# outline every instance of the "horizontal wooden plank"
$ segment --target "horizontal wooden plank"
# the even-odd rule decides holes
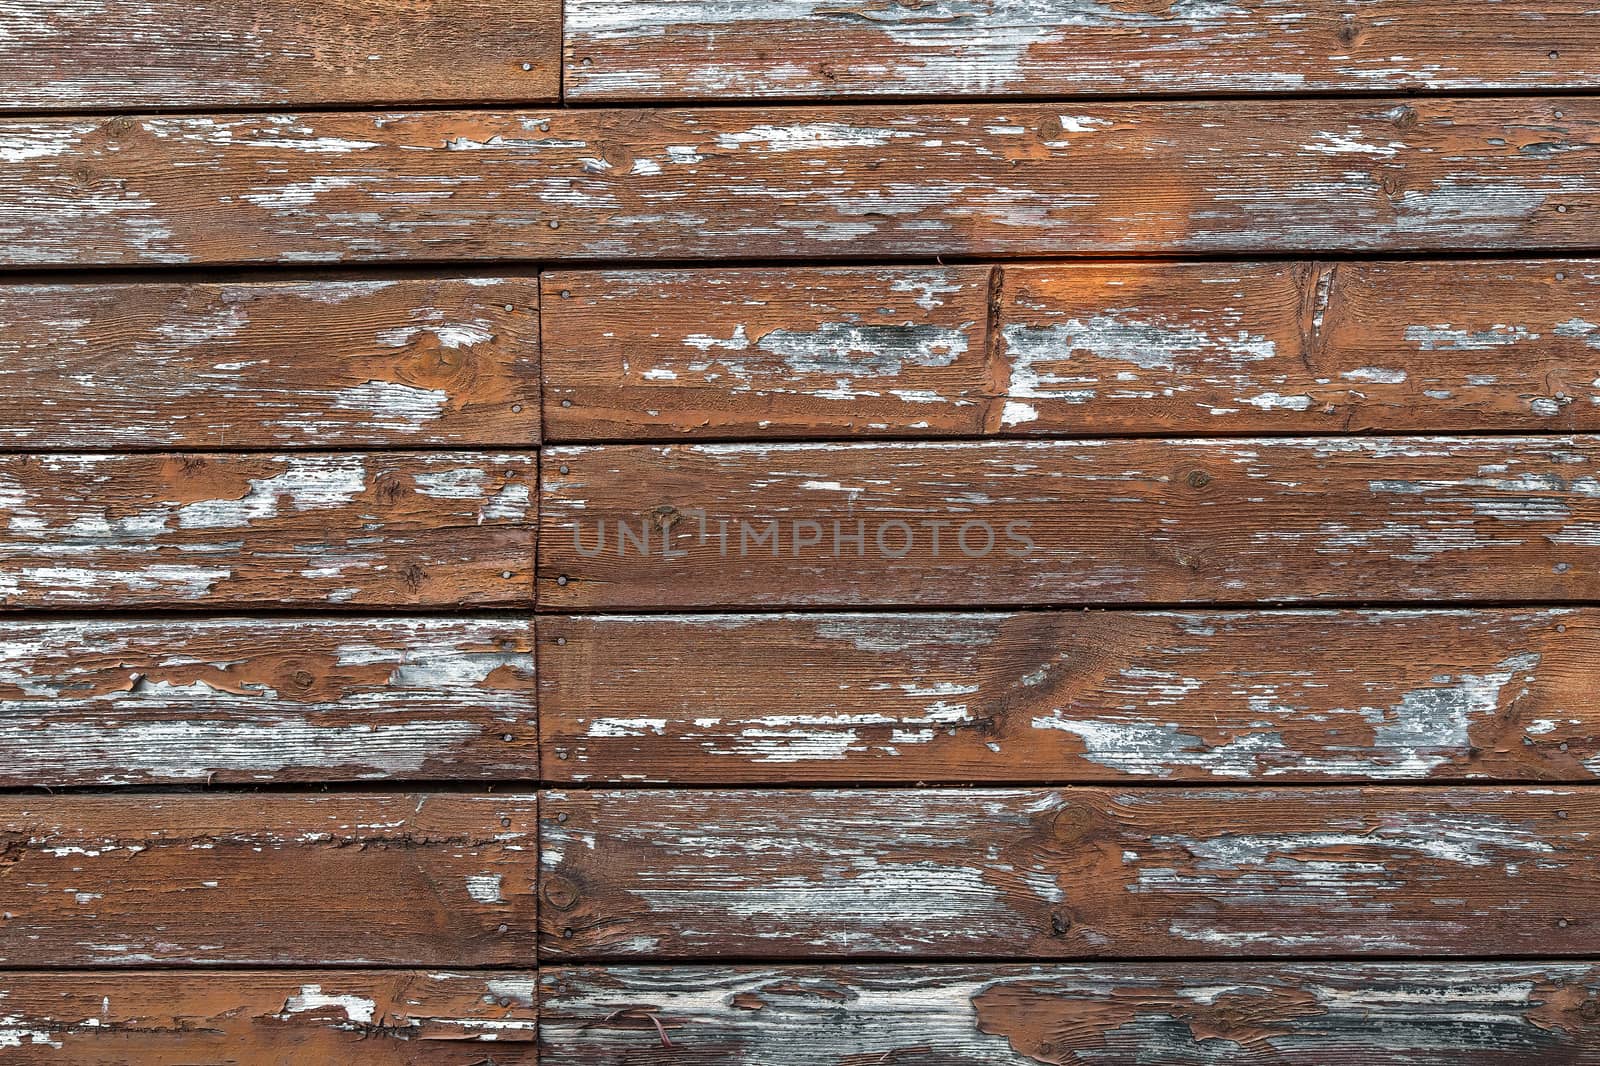
[[[8,522],[0,538],[0,605],[13,608],[161,605],[203,606],[528,605],[531,601],[535,456],[524,454],[414,453],[263,455],[0,455],[0,513]]]
[[[0,448],[120,450],[173,447],[337,447],[431,445],[525,446],[538,441],[537,285],[531,278],[412,281],[20,286],[0,288],[0,385],[13,399],[0,421]]]
[[[1600,271],[1593,260],[1531,260],[1011,267],[1004,269],[996,360],[1005,376],[1004,405],[984,428],[1031,432],[1258,432],[1595,430],[1600,421]]]
[[[1591,790],[1430,788],[1056,790],[647,791],[547,793],[541,800],[541,943],[547,958],[753,958],[904,956],[1035,958],[1240,955],[1594,954],[1600,937],[1592,906],[1592,870],[1600,855],[1600,795]]]
[[[607,271],[556,271],[542,276],[543,331],[550,358],[543,375],[550,438],[556,440],[630,440],[685,436],[828,436],[919,433],[934,435],[969,434],[979,427],[987,400],[988,267],[976,267]]]
[[[545,275],[546,391],[552,440],[640,440],[694,437],[956,436],[993,434],[1416,431],[1600,430],[1600,271],[1592,260],[1070,264],[1006,267],[559,272]]]
[[[545,779],[564,782],[759,783],[1106,781],[1135,779],[1316,781],[1481,778],[1591,782],[1600,772],[1600,725],[1591,695],[1600,685],[1600,613],[1587,610],[1490,611],[1030,612],[1020,614],[559,616],[542,621],[541,732]]]
[[[533,1066],[537,1059],[536,987],[532,971],[468,972],[316,970],[295,971],[157,972],[10,972],[0,975],[0,992],[7,1009],[0,1035],[8,1064],[124,1066],[131,1063],[226,1063],[250,1066],[290,1063],[360,1062],[374,1066]]]
[[[295,0],[257,8],[166,0],[5,0],[0,6],[0,78],[6,85],[4,108],[22,110],[205,107],[555,99],[559,94],[560,0],[512,4],[499,0],[387,0],[326,4]]]
[[[1600,485],[1593,476],[1600,438],[1547,436],[1526,438],[1358,438],[567,447],[544,453],[539,579],[541,608],[736,607],[747,605],[925,605],[1385,600],[1580,600],[1600,595]]]
[[[0,924],[0,961],[12,967],[174,964],[527,965],[533,960],[535,799],[534,795],[403,794],[264,795],[29,796],[0,799],[0,867],[5,871],[7,920]]]
[[[1537,1066],[1600,1061],[1593,1012],[1600,995],[1600,969],[1590,963],[1371,963],[1246,965],[1189,962],[1185,964],[987,966],[559,967],[541,976],[541,1040],[547,1060],[570,1066],[631,1066],[671,1061],[699,1066],[781,1062],[788,1066],[855,1066],[862,1063],[925,1062],[949,1066],[1250,1063],[1303,1066],[1364,1066],[1377,1062],[1403,1062],[1411,1066]]]
[[[1600,176],[1588,162],[1600,138],[1600,98],[1236,101],[875,106],[820,113],[814,108],[383,113],[14,120],[1,123],[0,265],[447,260],[990,255],[1355,250],[1557,249],[1592,245]]]
[[[271,618],[152,621],[10,621],[0,645],[0,786],[80,786],[159,783],[326,781],[390,779],[534,779],[538,777],[532,624],[524,619],[357,619]]]
[[[1590,88],[1600,85],[1600,36],[1585,18],[1592,10],[1576,0],[1500,3],[1489,0],[1389,0],[1378,7],[1349,0],[1324,0],[1293,6],[1266,0],[1233,4],[1150,7],[1066,6],[1032,0],[956,0],[944,3],[843,5],[822,0],[730,4],[720,0],[567,0],[565,7],[565,94],[581,100],[674,100],[737,97],[853,97],[907,95],[1038,95],[1461,89]],[[776,47],[777,42],[804,42],[801,48]]]

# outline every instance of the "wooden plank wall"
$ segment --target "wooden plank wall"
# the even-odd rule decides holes
[[[707,0],[412,0],[220,9],[157,0],[0,1],[0,1061],[793,1066],[1201,1063],[1600,1063],[1600,928],[1591,901],[1600,832],[1600,168],[1600,28],[1570,0],[1268,0],[1145,8],[1007,0],[852,4]]]

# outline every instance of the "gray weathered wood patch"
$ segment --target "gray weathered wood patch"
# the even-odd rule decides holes
[[[541,944],[547,958],[1023,957],[1525,954],[1592,955],[1600,948],[1600,924],[1591,905],[1593,868],[1600,856],[1600,797],[1586,788],[1426,788],[735,791],[548,792],[541,800]]]
[[[532,453],[385,453],[362,454],[0,455],[0,605],[16,608],[125,608],[131,606],[220,606],[529,605],[537,463]]]
[[[570,1066],[641,1066],[669,1061],[709,1066],[782,1063],[786,1066],[860,1066],[877,1063],[911,1063],[944,1066],[1100,1066],[1256,1063],[1278,1066],[1366,1066],[1381,1062],[1425,1066],[1534,1066],[1595,1062],[1600,973],[1585,963],[1230,964],[1193,962],[1046,966],[785,966],[557,967],[541,975],[541,1037],[547,1060]]]
[[[0,785],[66,786],[182,783],[437,779],[533,779],[538,776],[532,623],[526,621],[466,617],[443,619],[273,618],[11,622],[0,640]]]
[[[206,284],[76,284],[0,287],[0,387],[12,398],[0,420],[0,449],[305,448],[453,445],[522,447],[537,443],[539,432],[537,283],[534,279],[482,279]]]
[[[1600,84],[1600,38],[1588,21],[1593,11],[1577,0],[1499,3],[1482,0],[1389,0],[1377,6],[1353,0],[1318,0],[1295,4],[1264,0],[1224,4],[1122,5],[1061,0],[943,0],[937,3],[838,3],[827,0],[566,0],[564,94],[580,100],[725,100],[733,98],[1123,94],[1252,93],[1595,87]]]

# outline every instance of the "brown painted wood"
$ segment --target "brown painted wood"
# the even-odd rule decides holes
[[[1242,1063],[1305,1066],[1361,1066],[1383,1061],[1422,1066],[1536,1066],[1600,1063],[1600,1031],[1593,1020],[1600,995],[1600,970],[1587,963],[1373,963],[1244,965],[1194,962],[1183,964],[981,966],[559,967],[542,974],[540,1033],[546,1059],[568,1066],[632,1066],[670,1061],[688,1066],[782,1062],[786,1066],[853,1066],[874,1062],[980,1066]]]
[[[23,449],[278,448],[434,445],[526,446],[538,441],[538,316],[536,283],[532,278],[410,281],[34,285],[0,288],[0,386],[12,399],[0,421],[0,447]]]
[[[985,267],[558,271],[542,276],[543,331],[553,361],[544,370],[545,399],[551,439],[630,440],[685,436],[828,436],[918,433],[945,435],[973,432],[986,402],[988,271]]]
[[[1307,789],[652,791],[548,793],[541,801],[541,942],[547,958],[1006,957],[1528,954],[1593,955],[1600,943],[1592,902],[1600,800],[1591,789],[1368,788]]]
[[[464,617],[445,619],[272,618],[10,622],[0,642],[0,786],[78,786],[159,783],[266,782],[398,779],[534,779],[538,776],[532,624],[526,620]]]
[[[345,0],[335,3],[281,2],[260,6],[185,3],[181,0],[4,0],[0,7],[0,78],[7,87],[3,107],[18,110],[207,107],[554,99],[559,96],[560,2],[552,0],[513,4],[498,0]]]
[[[951,436],[995,434],[1418,431],[1600,429],[1600,271],[1590,259],[1507,261],[1203,263],[1124,263],[943,268],[560,271],[545,276],[546,390],[551,439],[621,441],[697,437]]]
[[[565,93],[582,101],[818,97],[1233,93],[1454,89],[1591,88],[1600,83],[1600,36],[1587,19],[1592,9],[1571,0],[1534,3],[1324,0],[1295,5],[1269,0],[1220,5],[1069,5],[1020,0],[957,0],[938,4],[837,3],[826,0],[772,0],[730,4],[719,0],[567,0],[565,7]]]
[[[0,866],[5,872],[7,920],[0,924],[0,962],[13,967],[173,964],[527,965],[533,962],[535,799],[532,795],[366,794],[309,795],[27,796],[0,800]]]
[[[534,458],[533,454],[415,453],[264,455],[0,455],[0,515],[8,524],[0,539],[0,605],[13,608],[127,607],[137,605],[225,606],[524,605],[531,603]]]
[[[1600,724],[1592,695],[1600,685],[1600,614],[1589,610],[1460,611],[736,615],[547,617],[541,624],[543,776],[549,781],[749,784],[1180,780],[1240,782],[1403,780],[1435,777],[1589,782],[1600,773]]]
[[[616,446],[550,449],[544,454],[539,578],[541,608],[734,607],[745,605],[924,605],[1355,600],[1498,601],[1578,600],[1600,595],[1600,485],[1594,478],[1600,438],[1540,437],[1054,441],[958,443]]]
[[[1594,430],[1600,422],[1600,273],[1592,260],[1531,260],[1005,267],[996,360],[1005,376],[1004,403],[984,428],[1017,432],[1261,432]]]
[[[469,973],[319,969],[295,971],[163,972],[12,972],[0,975],[6,1018],[0,1031],[6,1063],[46,1066],[126,1066],[131,1063],[223,1063],[258,1066],[298,1063],[361,1063],[376,1066],[531,1066],[536,1062],[537,1017],[535,980],[531,970]]]
[[[1592,245],[1600,182],[1589,160],[1600,138],[1600,99],[1557,98],[1237,101],[873,106],[822,115],[814,108],[393,113],[32,119],[0,123],[0,143],[11,161],[0,183],[0,266],[174,263],[533,259],[1019,255],[1128,253],[1572,248]]]

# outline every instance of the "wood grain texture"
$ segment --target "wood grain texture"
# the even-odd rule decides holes
[[[1386,431],[1589,430],[1600,428],[1600,273],[1592,260],[1077,264],[944,268],[766,268],[681,271],[560,271],[544,276],[547,420],[554,440],[642,440],[684,437],[964,436],[1110,432],[1172,434]]]
[[[547,793],[541,799],[541,944],[547,958],[766,958],[892,956],[1047,958],[1127,956],[1238,956],[1595,953],[1600,934],[1591,903],[1600,800],[1590,789],[1366,788],[1307,789],[648,791]]]
[[[548,617],[541,623],[541,730],[545,780],[572,782],[722,783],[993,782],[1095,780],[1298,781],[1482,778],[1592,782],[1600,771],[1600,725],[1591,695],[1600,684],[1600,615],[1588,610],[1456,611],[741,615]]]
[[[0,455],[0,514],[8,523],[0,538],[0,605],[13,608],[66,607],[199,606],[530,605],[536,462],[532,454],[457,453],[265,455]]]
[[[0,288],[0,385],[14,400],[0,419],[0,447],[126,450],[173,447],[339,447],[431,445],[524,446],[538,442],[538,317],[536,281],[515,279],[217,284],[78,284]]]
[[[279,2],[260,8],[163,0],[6,0],[0,4],[0,78],[6,85],[4,108],[19,110],[204,107],[554,99],[559,96],[560,2],[555,0],[511,4],[500,0],[339,0],[333,3]]]
[[[630,440],[685,436],[829,436],[919,433],[946,435],[973,432],[986,400],[988,269],[983,267],[559,271],[542,276],[543,331],[552,359],[543,376],[551,439]]]
[[[481,618],[359,620],[273,617],[150,621],[10,621],[0,642],[0,785],[95,786],[155,783],[266,782],[398,779],[534,779],[538,776],[532,623],[524,620]]]
[[[540,1036],[546,1059],[567,1066],[639,1066],[672,1062],[687,1066],[782,1063],[786,1066],[854,1066],[878,1062],[959,1066],[1130,1066],[1136,1062],[1180,1066],[1244,1063],[1302,1066],[1362,1066],[1382,1062],[1427,1066],[1535,1066],[1600,1063],[1594,1017],[1600,995],[1600,971],[1585,963],[1369,963],[1328,965],[1157,964],[1010,966],[558,967],[542,974]]]
[[[382,1066],[532,1066],[537,1061],[537,991],[531,970],[469,973],[319,969],[298,971],[160,972],[10,972],[0,976],[0,999],[7,1005],[0,1038],[7,1064],[126,1066],[131,1063],[223,1063],[253,1066],[358,1062]]]
[[[1591,9],[1571,0],[1531,3],[1322,0],[1307,4],[1260,0],[1224,5],[1136,5],[1042,0],[948,0],[928,4],[837,3],[826,0],[567,0],[565,7],[565,94],[581,100],[646,100],[923,95],[1022,95],[1232,93],[1454,89],[1478,90],[1596,86],[1600,81],[1600,36],[1587,21]]]
[[[815,108],[518,111],[33,119],[0,122],[0,265],[535,259],[1019,255],[1126,253],[1572,248],[1592,245],[1600,177],[1589,161],[1600,138],[1600,99],[1323,100],[871,106],[820,115]]]
[[[952,443],[614,446],[548,449],[544,456],[539,578],[541,609],[827,605],[968,605],[1147,602],[1578,600],[1600,595],[1600,486],[1593,474],[1600,443],[1595,437],[1147,440]]]
[[[1600,423],[1600,272],[1592,260],[1528,260],[1008,267],[1003,273],[996,360],[1005,379],[1003,408],[991,412],[984,428],[1016,432],[1261,432],[1594,430]]]
[[[151,964],[312,964],[465,966],[527,965],[533,961],[535,810],[534,795],[344,794],[33,796],[0,800],[0,857],[6,880],[6,921],[0,924],[0,962],[15,967],[109,966]]]

